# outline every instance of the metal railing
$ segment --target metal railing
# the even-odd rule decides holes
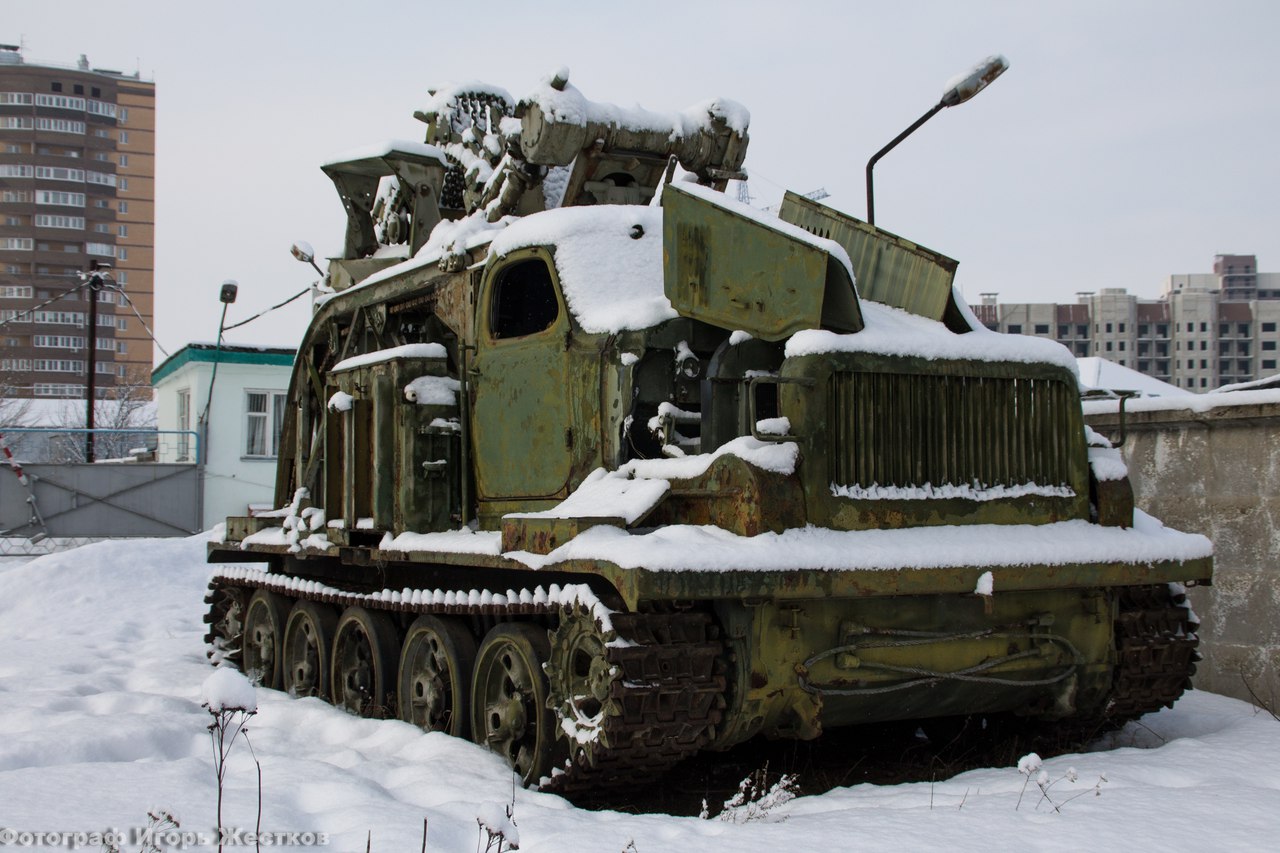
[[[99,428],[95,429],[51,427],[47,428],[24,428],[0,428],[13,455],[28,463],[63,463],[84,462],[89,434],[93,435],[94,459],[96,463],[129,463],[154,462],[198,464],[203,461],[200,434],[194,430],[161,430],[137,428]]]

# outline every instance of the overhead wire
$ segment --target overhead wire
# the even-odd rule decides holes
[[[92,284],[92,279],[83,282],[74,288],[63,292],[37,305],[16,314],[12,317],[4,320],[0,320],[0,327],[4,327],[8,324],[21,321],[21,318],[27,315],[33,315],[37,311],[60,300],[68,297],[79,292]]]
[[[224,332],[240,327],[268,313],[284,306],[304,295],[313,289],[309,284],[307,287],[280,303],[264,310],[244,320],[223,328]]]

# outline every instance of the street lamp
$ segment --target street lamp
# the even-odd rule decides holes
[[[205,407],[200,417],[201,433],[201,454],[206,460],[208,457],[208,418],[220,356],[221,345],[223,340],[225,321],[228,306],[236,301],[238,285],[235,280],[228,279],[221,284],[220,299],[223,305],[215,350],[215,355]]]
[[[291,252],[294,257],[301,262],[309,263],[322,278],[326,275],[314,261],[314,251],[310,244],[305,241],[297,241],[291,247]]]
[[[90,272],[88,276],[89,322],[87,366],[86,436],[85,461],[92,464],[95,460],[95,450],[94,443],[97,357],[98,309],[99,294],[109,280],[111,264],[95,260],[90,260]]]
[[[970,72],[954,81],[944,93],[939,102],[873,156],[868,162],[866,168],[867,202],[867,220],[870,225],[875,225],[872,171],[876,162],[943,108],[958,105],[972,98],[1004,72],[1008,67],[1008,62],[1002,55],[993,55],[974,67]]]

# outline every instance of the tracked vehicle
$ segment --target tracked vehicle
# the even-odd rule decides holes
[[[757,735],[809,739],[846,724],[1005,712],[1052,722],[1119,722],[1172,703],[1188,685],[1196,654],[1195,626],[1179,585],[1211,579],[1211,546],[1136,512],[1119,453],[1083,426],[1073,359],[1057,343],[989,333],[952,289],[956,261],[792,193],[773,216],[724,196],[726,182],[740,177],[748,139],[746,110],[722,100],[678,114],[641,113],[587,101],[560,73],[523,101],[480,84],[439,91],[417,116],[427,123],[426,143],[390,142],[325,164],[349,216],[343,257],[330,261],[329,286],[298,353],[281,430],[275,513],[230,519],[209,560],[263,564],[218,569],[208,591],[211,654],[290,694],[320,696],[361,715],[395,717],[481,743],[502,754],[526,782],[567,794],[650,780],[694,751],[725,749]]]

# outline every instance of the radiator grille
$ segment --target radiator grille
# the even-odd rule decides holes
[[[1042,486],[1069,486],[1071,432],[1079,404],[1076,392],[1061,381],[1040,379],[841,372],[833,373],[829,390],[831,480],[834,485],[911,487],[953,485],[981,488],[1021,486],[1031,482]]]

